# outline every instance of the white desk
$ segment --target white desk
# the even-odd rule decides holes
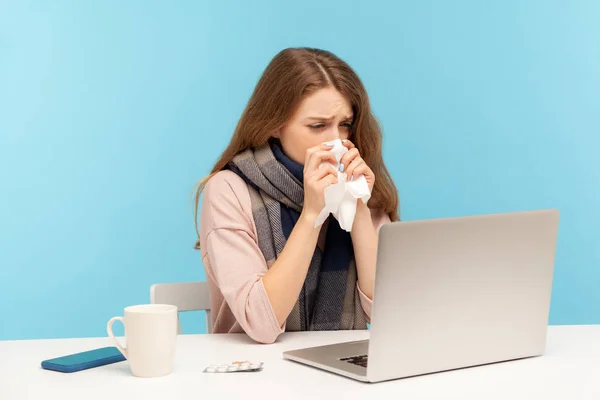
[[[549,328],[546,356],[374,384],[362,383],[282,359],[281,355],[284,350],[367,338],[368,332],[325,332],[289,333],[282,335],[277,343],[272,345],[253,344],[245,335],[179,335],[175,371],[169,376],[151,379],[135,378],[130,375],[127,361],[71,374],[66,374],[40,369],[40,362],[45,359],[112,344],[107,338],[23,341],[0,341],[0,400],[38,399],[84,400],[103,399],[165,399],[273,399],[398,399],[545,399],[600,399],[600,325],[594,326],[554,326]],[[207,374],[201,372],[206,365],[225,363],[244,359],[265,361],[264,370],[258,373],[224,374]]]

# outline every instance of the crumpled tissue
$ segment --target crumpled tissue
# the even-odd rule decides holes
[[[324,191],[325,205],[316,220],[315,227],[320,226],[327,218],[331,213],[338,221],[341,228],[348,232],[351,231],[356,212],[357,201],[361,199],[365,205],[371,197],[371,193],[364,175],[360,175],[357,179],[346,181],[347,177],[346,173],[340,171],[340,161],[342,157],[348,150],[339,139],[327,143],[334,145],[331,150],[334,154],[337,162],[334,166],[338,172],[338,183],[329,185]]]

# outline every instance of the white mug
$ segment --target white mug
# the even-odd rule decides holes
[[[107,332],[123,355],[128,361],[133,375],[139,377],[157,377],[170,374],[173,368],[178,327],[178,320],[177,307],[172,305],[154,304],[130,306],[124,309],[124,317],[112,317],[107,324]],[[122,347],[113,334],[112,325],[117,319],[125,325],[125,332],[126,348]]]

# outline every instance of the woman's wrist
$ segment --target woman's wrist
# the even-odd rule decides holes
[[[312,226],[314,226],[318,216],[318,213],[309,211],[304,209],[301,213],[299,220],[303,222]]]
[[[366,217],[371,218],[371,211],[367,204],[365,204],[362,200],[358,199],[357,202],[356,213],[356,217],[360,218],[364,218]]]
[[[371,228],[373,228],[373,224],[371,212],[367,205],[362,202],[362,200],[358,200],[357,205],[356,212],[351,232],[351,236],[355,239],[357,235],[360,236],[364,235]],[[367,228],[367,231],[364,229]]]

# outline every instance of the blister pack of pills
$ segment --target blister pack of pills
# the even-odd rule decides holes
[[[260,371],[263,366],[263,362],[254,363],[247,361],[237,361],[230,364],[214,365],[210,365],[204,369],[204,372],[209,373],[217,373],[240,372],[249,372]]]

